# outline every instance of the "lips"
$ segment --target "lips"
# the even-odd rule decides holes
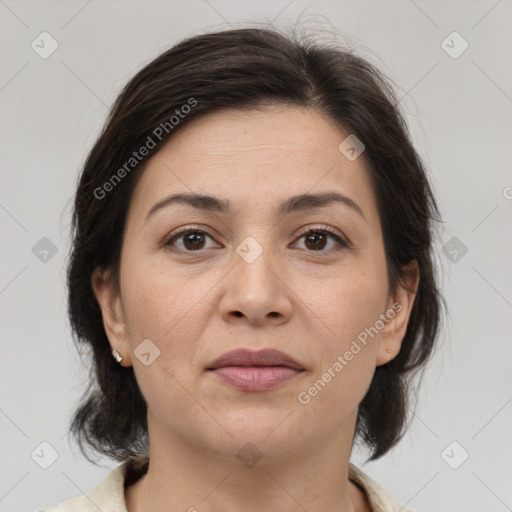
[[[304,370],[299,363],[285,353],[272,349],[268,349],[255,352],[247,349],[238,349],[227,353],[216,359],[206,370],[213,370],[229,366],[250,367],[270,367],[275,366],[291,368],[300,371]]]
[[[296,360],[284,353],[273,349],[268,349],[255,352],[247,349],[238,349],[224,354],[211,363],[206,369],[220,378],[224,383],[242,390],[251,391],[262,391],[271,389],[301,374],[305,370]]]

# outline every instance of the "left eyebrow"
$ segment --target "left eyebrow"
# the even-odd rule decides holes
[[[324,192],[326,193],[312,194],[308,193],[290,197],[278,205],[277,214],[280,217],[296,212],[309,210],[328,206],[334,203],[342,204],[357,213],[367,222],[366,218],[361,208],[350,198],[336,192]],[[223,200],[212,196],[192,193],[180,193],[168,196],[157,202],[148,212],[146,216],[146,220],[158,211],[173,204],[184,204],[197,209],[222,213],[228,213],[230,210],[230,202],[226,199]]]
[[[327,193],[311,194],[303,194],[289,198],[279,205],[278,212],[280,216],[286,215],[294,212],[314,209],[328,206],[331,204],[336,203],[341,204],[356,212],[367,222],[367,221],[362,210],[357,203],[347,196],[334,192],[325,192]]]

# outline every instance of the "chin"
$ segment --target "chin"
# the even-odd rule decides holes
[[[292,408],[256,408],[246,407],[227,414],[215,416],[227,431],[215,437],[213,449],[225,454],[243,456],[245,452],[258,451],[267,457],[271,454],[275,457],[283,456],[300,447],[304,440],[301,434],[302,428],[298,431],[298,422],[293,419]]]

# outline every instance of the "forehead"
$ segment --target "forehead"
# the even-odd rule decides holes
[[[153,205],[167,195],[175,192],[206,194],[228,199],[233,208],[238,209],[251,206],[253,212],[294,195],[335,191],[350,197],[362,207],[371,221],[378,221],[373,192],[363,155],[352,162],[340,151],[339,145],[350,134],[313,109],[280,106],[257,110],[225,110],[209,114],[191,122],[166,143],[148,162],[134,193],[131,209],[145,214]]]

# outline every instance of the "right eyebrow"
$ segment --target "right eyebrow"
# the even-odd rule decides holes
[[[146,220],[157,212],[157,211],[176,203],[188,205],[198,209],[215,212],[226,213],[229,211],[229,200],[221,200],[212,196],[189,193],[180,193],[167,196],[156,203],[148,212],[146,216]]]

